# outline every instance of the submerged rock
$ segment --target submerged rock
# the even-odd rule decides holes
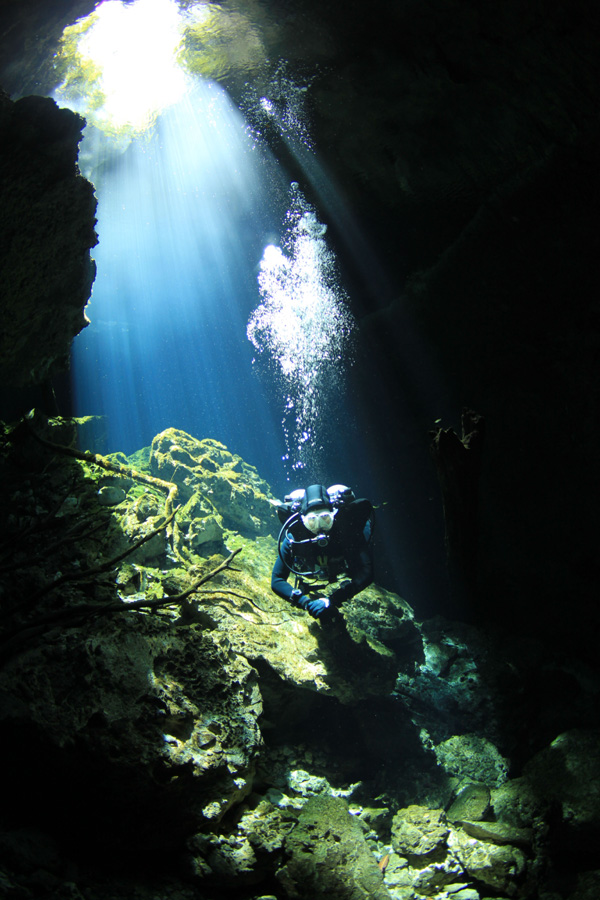
[[[177,485],[180,498],[186,503],[184,519],[194,526],[197,521],[210,516],[225,529],[237,531],[244,536],[255,536],[275,533],[277,520],[270,500],[274,500],[270,487],[258,474],[256,469],[231,452],[221,442],[211,439],[198,440],[180,430],[169,428],[153,439],[150,456],[150,468],[153,475]]]
[[[98,502],[104,506],[113,506],[122,503],[126,498],[126,493],[123,489],[113,485],[103,485],[98,492]]]
[[[508,761],[503,758],[491,742],[475,734],[465,734],[452,737],[438,745],[435,750],[439,762],[447,772],[460,778],[483,783],[495,788],[507,779]]]
[[[383,874],[367,845],[359,822],[349,813],[347,804],[342,798],[316,797],[307,802],[299,815],[297,825],[286,838],[284,846],[289,859],[277,870],[277,878],[288,897],[298,900],[329,900],[333,897],[343,900],[384,900],[391,896],[383,882]]]
[[[460,791],[447,813],[449,821],[465,820],[478,821],[484,818],[490,807],[490,803],[491,797],[489,788],[485,785],[479,784],[469,784]]]
[[[478,673],[466,632],[453,642],[443,636],[460,630],[418,623],[409,604],[391,592],[372,584],[328,620],[315,620],[270,591],[270,572],[278,549],[272,531],[278,527],[267,483],[222,445],[170,429],[154,439],[152,452],[105,460],[63,452],[33,439],[28,428],[6,429],[0,464],[5,502],[13,511],[7,538],[15,560],[4,565],[0,718],[10,739],[2,744],[0,763],[22,787],[25,795],[4,805],[4,816],[16,821],[25,807],[39,833],[56,832],[75,860],[92,857],[146,869],[154,857],[178,859],[200,890],[229,891],[233,897],[271,889],[277,878],[281,900],[323,897],[474,900],[474,885],[492,894],[528,898],[537,872],[542,872],[551,811],[561,801],[564,820],[552,838],[588,852],[596,830],[595,805],[566,776],[575,769],[593,783],[596,734],[570,732],[532,760],[524,776],[507,781],[508,761],[481,730],[455,731],[435,742],[429,733],[447,735],[455,720],[431,703],[437,680],[447,686],[458,671]],[[180,493],[171,531],[166,526],[167,495],[175,485]],[[113,487],[125,495],[117,505],[99,505],[98,490]],[[0,840],[0,882],[17,891],[31,873],[3,876]],[[42,431],[52,445],[54,435],[72,436],[59,420]],[[486,709],[485,679],[473,681]],[[407,700],[398,685],[412,688]]]
[[[440,810],[432,810],[426,807],[414,805],[398,812],[394,818],[392,826],[392,843],[397,853],[408,858],[421,857],[425,858],[444,855],[446,850],[446,843],[449,833],[449,829],[444,812]]]
[[[72,821],[74,828],[81,810],[76,788],[90,778],[96,815],[109,816],[111,804],[119,813],[109,843],[131,828],[136,835],[128,838],[130,845],[145,841],[158,846],[165,837],[161,820],[169,806],[185,801],[186,821],[215,820],[251,790],[254,759],[262,742],[258,721],[262,708],[255,672],[243,657],[233,653],[225,635],[205,634],[195,628],[173,628],[172,623],[135,612],[51,635],[44,643],[8,663],[0,674],[0,719],[12,735],[15,752],[33,729],[37,735],[35,753],[53,759],[58,749],[68,750],[70,787],[61,791],[61,822]],[[151,808],[130,806],[123,798],[144,795],[153,798]],[[42,780],[38,789],[48,802],[56,789]],[[4,756],[12,757],[12,751],[5,747]]]
[[[523,851],[511,845],[498,845],[478,840],[460,829],[452,830],[448,848],[464,868],[465,873],[488,887],[503,893],[516,894],[518,883],[523,880],[526,870],[526,857]]]

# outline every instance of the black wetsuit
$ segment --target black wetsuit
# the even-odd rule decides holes
[[[324,548],[315,541],[298,544],[291,541],[288,533],[281,543],[281,554],[277,558],[273,567],[271,585],[273,591],[281,597],[291,600],[294,587],[287,581],[292,570],[314,572],[317,579],[332,581],[344,571],[351,578],[331,593],[330,600],[336,606],[351,598],[367,587],[373,580],[373,566],[370,545],[372,522],[372,506],[369,500],[355,500],[346,507],[339,509],[332,528],[327,534],[328,542]],[[299,520],[290,529],[292,540],[305,541],[314,537]],[[310,579],[303,583],[301,578],[299,587],[303,592],[311,590]]]

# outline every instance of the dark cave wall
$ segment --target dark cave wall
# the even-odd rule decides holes
[[[584,614],[597,579],[597,522],[593,500],[600,488],[595,460],[598,429],[599,388],[596,363],[600,340],[600,320],[594,262],[600,251],[600,242],[594,222],[600,186],[589,145],[558,150],[551,160],[486,203],[473,225],[422,280],[413,285],[406,301],[430,336],[461,398],[487,417],[487,431],[482,478],[480,595],[498,613],[527,619],[537,628],[562,627],[566,597],[575,616]]]
[[[96,203],[93,186],[80,175],[77,166],[78,147],[85,120],[68,110],[58,108],[52,99],[33,96],[24,98],[14,103],[3,93],[0,98],[0,278],[1,287],[0,383],[4,389],[20,388],[45,382],[55,371],[67,368],[72,338],[87,324],[84,309],[90,295],[96,269],[89,252],[98,241],[94,230]]]
[[[598,577],[596,504],[599,493],[594,450],[598,436],[598,379],[596,362],[600,333],[596,262],[599,246],[597,226],[599,129],[596,114],[600,83],[598,9],[589,3],[507,3],[502,5],[444,2],[393,5],[381,20],[375,12],[354,37],[357,55],[349,54],[320,80],[315,89],[317,145],[363,217],[390,270],[396,264],[408,277],[388,294],[368,284],[368,270],[358,291],[364,333],[397,402],[398,430],[393,429],[394,408],[376,410],[385,425],[389,459],[401,439],[402,405],[411,397],[415,436],[424,456],[435,417],[458,430],[461,408],[470,407],[486,418],[486,431],[480,487],[478,572],[464,573],[476,593],[458,598],[454,611],[465,618],[492,619],[562,640],[570,621],[595,624],[597,612],[588,610]],[[423,348],[421,365],[412,358],[409,339]]]

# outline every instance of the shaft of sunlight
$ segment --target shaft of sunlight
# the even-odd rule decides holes
[[[241,116],[224,91],[215,84],[199,81],[184,98],[161,115],[151,136],[133,140],[124,152],[112,151],[110,142],[97,144],[85,154],[88,161],[104,146],[104,155],[97,159],[98,229],[100,240],[95,252],[97,275],[89,308],[90,326],[75,340],[73,369],[77,411],[103,415],[108,448],[128,452],[147,445],[156,434],[168,427],[178,427],[193,434],[217,438],[254,461],[264,449],[282,443],[273,434],[268,406],[251,366],[251,350],[244,338],[247,315],[256,298],[255,269],[264,234],[273,230],[267,219],[263,170]]]
[[[153,122],[158,112],[179,100],[188,88],[190,81],[176,60],[182,37],[182,18],[176,0],[138,0],[132,4],[114,0],[107,0],[98,6],[93,15],[71,27],[76,43],[77,70],[89,78],[94,90],[81,98],[84,113],[99,127],[117,131],[123,130],[142,131]],[[68,102],[73,86],[69,78],[57,91],[57,99]]]

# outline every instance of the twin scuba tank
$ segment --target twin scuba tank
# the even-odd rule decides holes
[[[313,485],[306,489],[298,489],[285,496],[284,502],[277,507],[277,511],[281,524],[285,525],[292,516],[301,513],[303,505],[307,499],[309,508],[314,505],[324,506],[328,501],[333,508],[341,508],[348,505],[356,499],[353,491],[345,485],[337,484],[326,489],[326,496],[322,485]]]

